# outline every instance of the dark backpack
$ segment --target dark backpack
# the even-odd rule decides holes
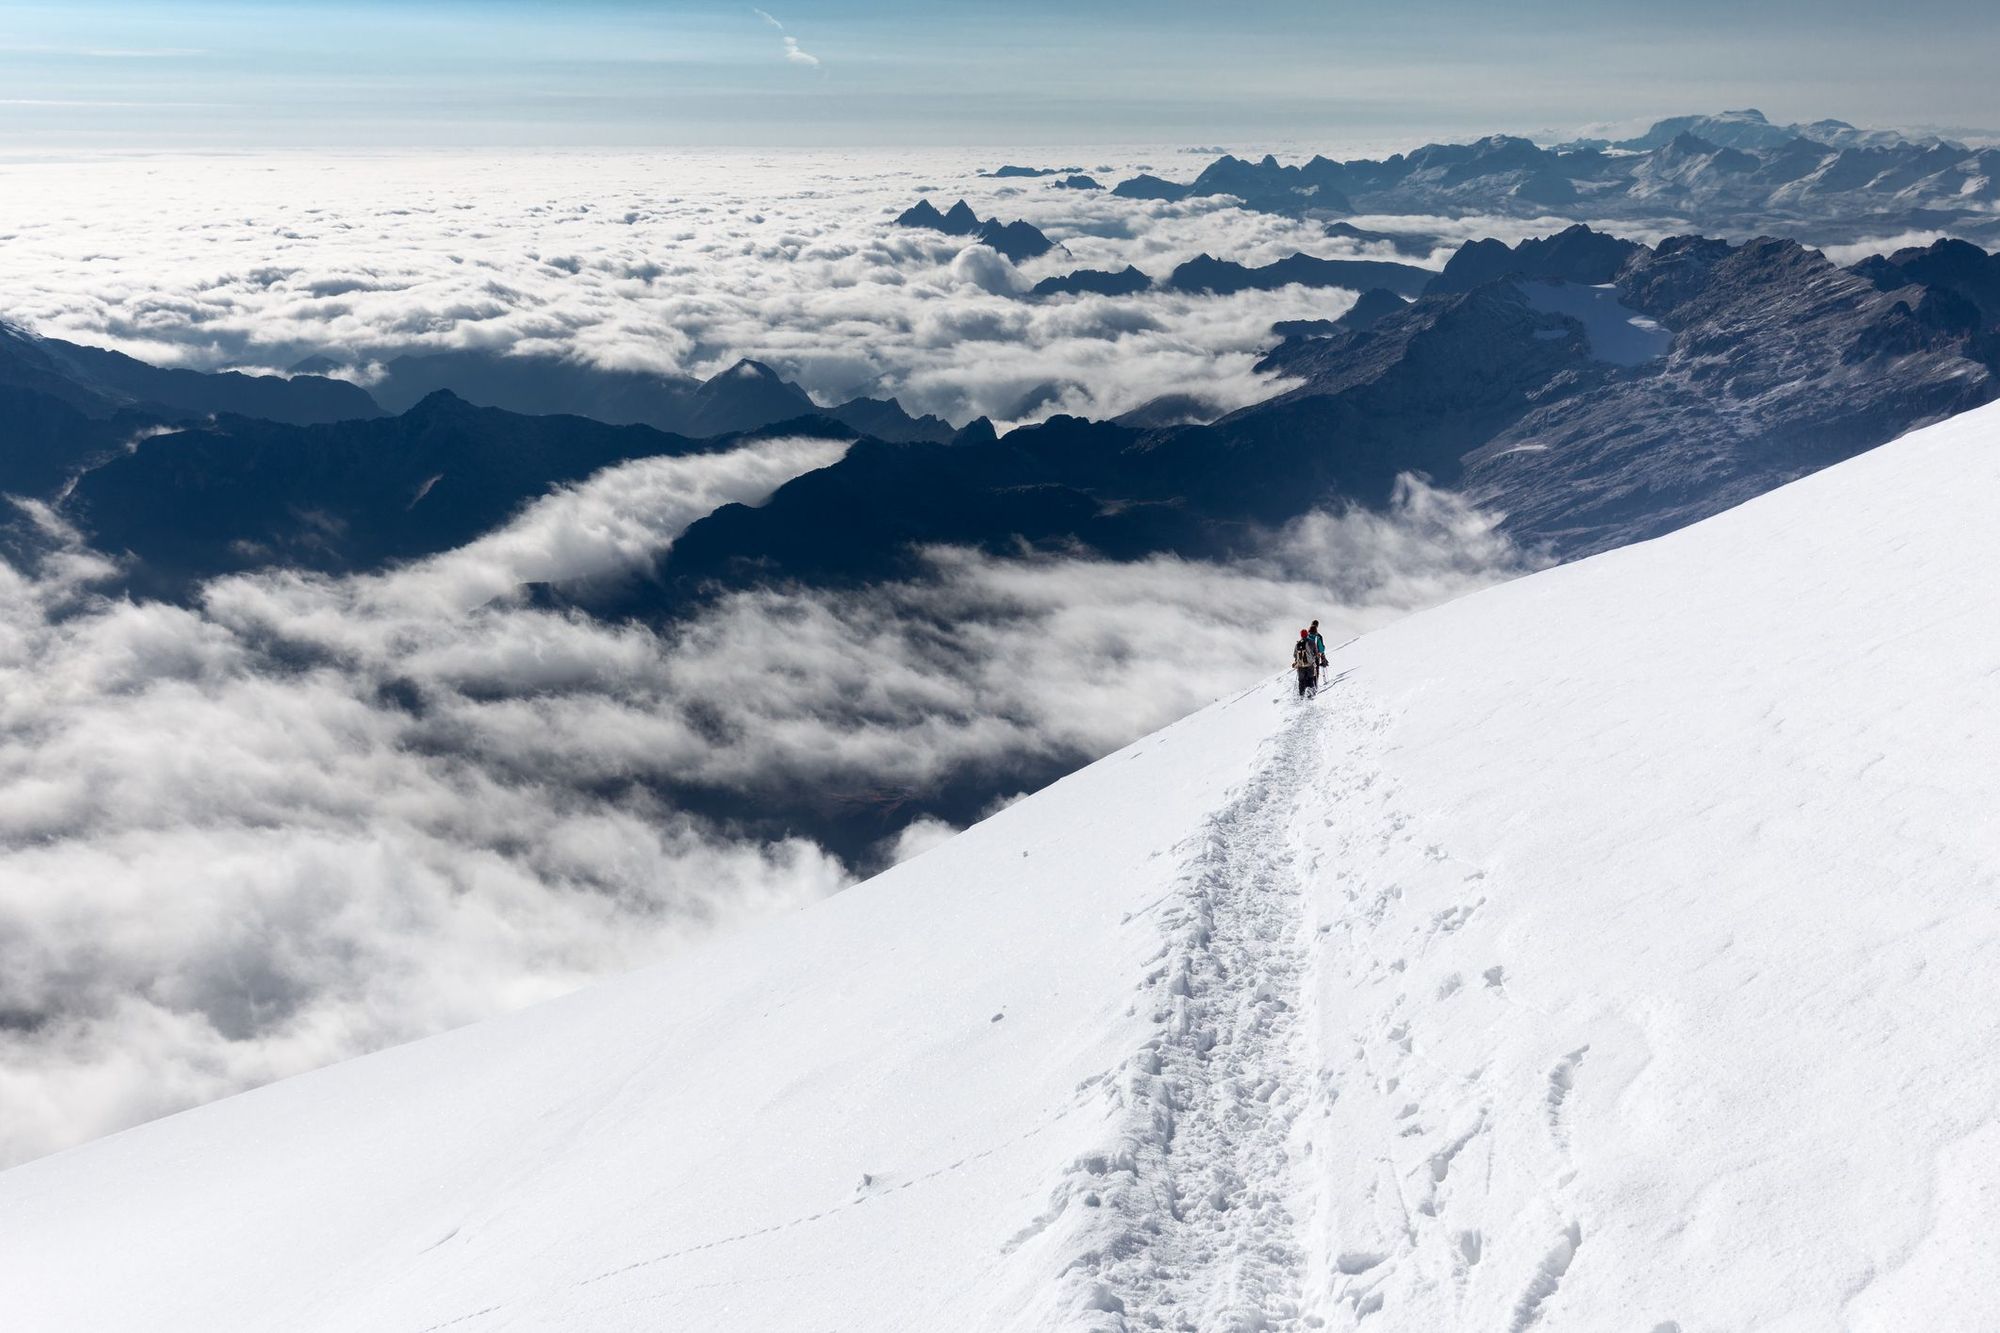
[[[1293,666],[1298,670],[1305,670],[1313,668],[1317,665],[1316,656],[1309,641],[1300,639],[1295,649]]]

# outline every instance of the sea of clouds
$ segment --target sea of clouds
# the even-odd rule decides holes
[[[1298,288],[1225,297],[1175,293],[1023,300],[1035,280],[1074,269],[1137,266],[1158,279],[1201,252],[1254,266],[1293,254],[1399,259],[1387,245],[1326,238],[1320,225],[1241,209],[1221,197],[1164,204],[982,175],[1002,154],[677,152],[673,153],[109,158],[0,162],[0,316],[42,332],[191,368],[280,370],[321,353],[362,366],[398,354],[462,347],[548,353],[610,367],[711,374],[746,356],[768,362],[827,404],[861,394],[898,397],[911,412],[1011,423],[1063,412],[1106,418],[1167,393],[1193,393],[1228,409],[1269,396],[1272,383],[1252,371],[1275,320],[1337,316],[1355,294]],[[1032,221],[1064,248],[1018,266],[963,239],[889,224],[925,194],[942,207],[963,196],[981,215]],[[1477,235],[1527,236],[1561,230],[1560,219],[1363,219],[1369,226],[1442,238],[1425,262],[1439,268],[1458,241]],[[1162,153],[1066,151],[1035,164],[1083,167],[1108,186],[1144,167],[1190,178],[1203,162]]]
[[[837,459],[840,442],[778,438],[719,455],[639,460],[551,494],[468,546],[381,573],[338,579],[283,570],[215,580],[187,607],[116,596],[116,566],[46,506],[13,505],[32,538],[0,573],[0,1165],[261,1083],[533,1002],[841,890],[872,865],[916,853],[953,830],[918,812],[859,863],[796,835],[752,833],[661,797],[690,784],[786,808],[824,792],[985,781],[1005,800],[1005,774],[1087,761],[1283,667],[1296,626],[1317,615],[1333,642],[1531,566],[1484,514],[1412,480],[1388,512],[1315,512],[1231,564],[928,550],[919,576],[838,592],[782,584],[731,594],[671,628],[604,623],[530,603],[521,584],[613,578],[655,562],[688,525],[723,502],[757,503],[784,480]],[[696,155],[683,160],[530,157],[470,164],[423,158],[215,161],[198,173],[138,160],[6,167],[50,174],[0,247],[0,313],[54,333],[191,364],[268,366],[314,351],[529,344],[618,363],[702,370],[751,354],[774,362],[829,400],[864,386],[925,410],[994,412],[1030,378],[1065,374],[1080,408],[1101,416],[1173,388],[1248,399],[1270,391],[1247,370],[1271,320],[1337,311],[1351,296],[1325,292],[1027,306],[1007,291],[1030,276],[885,221],[943,166]],[[1146,205],[982,182],[958,165],[981,211],[1032,217],[1090,265],[1165,268],[1200,249],[1257,262],[1299,249],[1300,224],[1221,208]]]

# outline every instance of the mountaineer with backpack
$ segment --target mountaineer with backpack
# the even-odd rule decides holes
[[[1316,693],[1319,665],[1322,659],[1313,644],[1311,631],[1302,629],[1294,650],[1292,665],[1297,674],[1299,696],[1303,698]]]
[[[1319,629],[1319,622],[1315,619],[1311,623],[1307,632],[1307,638],[1312,645],[1316,658],[1315,686],[1319,684],[1320,674],[1328,665],[1324,640]]]

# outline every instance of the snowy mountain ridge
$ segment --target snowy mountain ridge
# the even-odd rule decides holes
[[[1479,1330],[1978,1329],[1990,1315],[2000,1136],[2000,1014],[1978,1002],[2000,957],[2000,779],[1989,760],[2000,713],[1991,497],[2000,491],[2000,409],[1984,407],[1931,427],[1663,538],[1519,580],[1339,647],[1327,689],[1306,704],[1273,679],[1151,735],[854,890],[695,955],[531,1010],[267,1087],[0,1174],[0,1304],[15,1329],[1259,1329]]]

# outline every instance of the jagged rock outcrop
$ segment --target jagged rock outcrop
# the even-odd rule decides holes
[[[962,199],[942,214],[927,200],[920,200],[918,204],[898,215],[894,224],[902,227],[925,228],[951,234],[971,237],[1017,262],[1045,254],[1057,247],[1041,231],[1025,221],[1003,222],[996,218],[980,219]]]

